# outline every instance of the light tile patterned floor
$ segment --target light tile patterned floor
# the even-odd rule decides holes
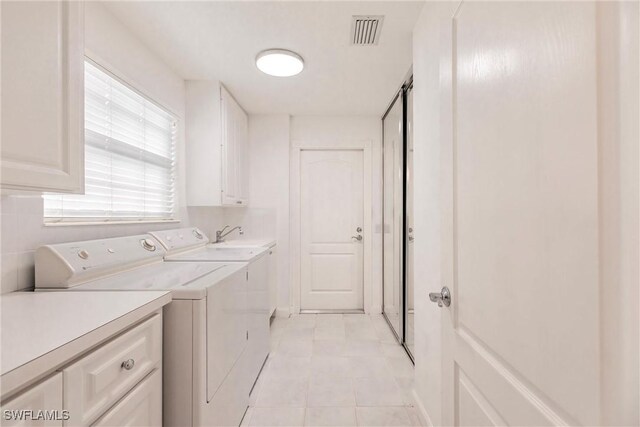
[[[403,349],[396,341],[383,317],[360,314],[329,314],[307,315],[303,314],[286,319],[278,318],[273,322],[271,332],[271,354],[252,394],[250,407],[243,421],[244,426],[420,426],[419,419],[413,404],[411,390],[413,386],[413,366]]]

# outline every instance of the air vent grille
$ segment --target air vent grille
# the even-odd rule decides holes
[[[380,37],[384,16],[358,15],[352,17],[351,34],[351,44],[360,46],[377,45]]]

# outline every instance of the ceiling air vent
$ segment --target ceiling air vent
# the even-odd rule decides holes
[[[351,44],[354,45],[366,46],[371,45],[377,45],[380,37],[384,16],[380,15],[375,16],[369,15],[358,15],[352,17],[351,34]]]

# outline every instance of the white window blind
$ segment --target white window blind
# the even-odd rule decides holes
[[[175,154],[176,120],[170,113],[113,77],[87,60],[85,64],[85,195],[44,195],[44,214],[46,222],[129,221],[170,220],[174,218],[175,206]]]

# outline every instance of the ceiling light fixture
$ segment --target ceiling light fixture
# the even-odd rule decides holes
[[[304,62],[302,57],[296,53],[285,49],[269,49],[259,53],[256,57],[256,64],[257,68],[266,74],[279,77],[287,77],[299,74],[304,69]]]

